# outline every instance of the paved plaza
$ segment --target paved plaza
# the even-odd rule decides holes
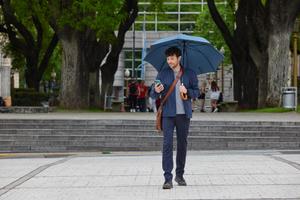
[[[43,153],[35,154],[0,154],[0,200],[128,200],[139,200],[180,199],[192,200],[201,199],[205,200],[212,199],[251,200],[300,200],[300,150],[294,151],[265,150],[265,151],[255,150],[251,151],[188,151],[187,162],[185,177],[188,187],[179,187],[173,182],[174,188],[170,190],[162,190],[162,185],[164,181],[161,166],[161,152],[104,152],[47,154]],[[105,119],[154,120],[156,116],[152,113],[50,113],[46,114],[0,114],[0,119],[76,119]],[[300,114],[291,112],[274,114],[262,113],[194,113],[193,120],[208,121],[261,121],[300,122]]]
[[[170,190],[162,190],[163,177],[161,166],[161,152],[108,152],[57,154],[0,154],[0,200],[108,200],[112,199],[121,200],[126,199],[131,200],[184,199],[188,200],[197,199],[243,199],[252,200],[256,199],[279,200],[300,200],[300,151],[190,151],[188,153],[185,177],[188,184],[186,187],[178,186],[174,183],[174,188]]]

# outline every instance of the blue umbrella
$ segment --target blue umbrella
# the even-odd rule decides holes
[[[169,37],[158,40],[152,44],[149,51],[144,59],[144,60],[152,65],[159,71],[168,66],[165,55],[165,50],[172,46],[176,46],[181,50],[182,54],[181,64],[186,68],[190,68],[197,74],[201,74],[211,72],[215,72],[222,61],[224,57],[218,50],[211,45],[209,41],[201,37],[191,36],[183,34],[173,36]]]

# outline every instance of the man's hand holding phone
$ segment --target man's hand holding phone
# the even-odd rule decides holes
[[[163,85],[160,80],[155,80],[155,92],[157,93],[161,93],[164,89]]]

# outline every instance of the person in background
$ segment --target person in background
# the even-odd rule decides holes
[[[206,88],[207,86],[207,82],[204,80],[203,79],[200,89],[200,94],[198,98],[200,101],[200,112],[205,112],[204,108],[205,104],[206,92],[207,92]]]
[[[138,91],[136,81],[133,80],[128,86],[129,90],[129,100],[130,108],[130,112],[136,112],[137,101]]]
[[[146,112],[146,99],[148,95],[148,91],[147,86],[143,83],[145,83],[143,79],[138,86],[138,94],[137,98],[138,100],[138,104],[140,112]]]
[[[219,87],[217,85],[216,81],[212,81],[211,84],[211,93],[210,97],[211,101],[211,112],[218,112],[218,108],[217,107],[220,94]]]

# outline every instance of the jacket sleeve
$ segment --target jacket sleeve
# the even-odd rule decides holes
[[[166,92],[166,88],[167,89],[165,85],[164,86],[164,90],[160,93],[155,92],[154,86],[156,85],[153,84],[151,89],[150,96],[151,98],[155,99],[159,98],[160,95],[164,96]],[[156,78],[156,80],[161,80],[163,83],[162,79],[163,75],[162,76],[162,72],[159,72]]]
[[[157,99],[158,98],[158,94],[155,92],[155,88],[153,87],[155,87],[154,83],[151,87],[150,93],[150,97],[153,99]]]
[[[191,87],[187,88],[187,93],[189,98],[194,99],[199,97],[200,93],[198,85],[198,81],[197,76],[195,72],[191,71],[190,76],[190,82],[191,80],[190,86]]]

